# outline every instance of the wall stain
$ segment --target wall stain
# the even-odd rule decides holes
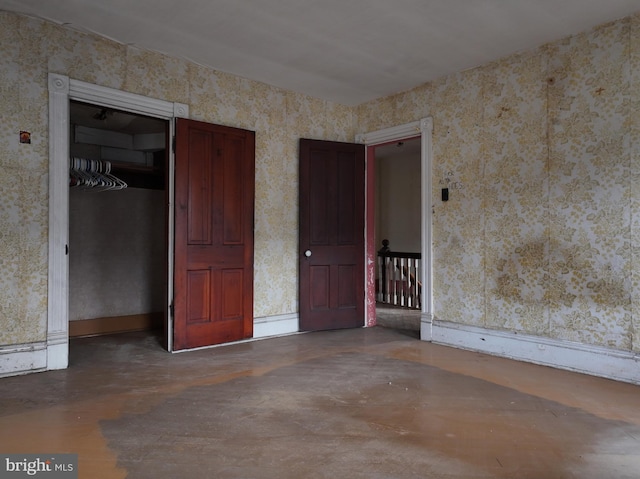
[[[546,242],[540,240],[530,242],[514,248],[509,256],[499,258],[495,264],[495,287],[492,292],[497,296],[520,303],[533,301],[522,293],[525,287],[541,289],[545,300],[568,307],[573,307],[578,299],[582,298],[595,305],[609,307],[630,307],[631,301],[630,280],[611,263],[599,263],[591,258],[598,254],[596,249],[586,250],[578,245],[567,247],[560,247],[558,242]],[[542,281],[531,280],[541,276]]]

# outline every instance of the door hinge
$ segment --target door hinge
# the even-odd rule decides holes
[[[170,317],[174,317],[174,303],[172,302],[169,307],[169,313]]]

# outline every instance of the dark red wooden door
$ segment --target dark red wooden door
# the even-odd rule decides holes
[[[176,126],[174,302],[174,350],[205,346],[248,338],[253,335],[253,232],[255,137],[254,132],[178,118]]]
[[[299,250],[300,258],[299,266],[300,278],[299,294],[300,314],[300,330],[309,331],[360,327],[364,326],[364,286],[365,282],[364,259],[364,211],[365,153],[364,146],[356,144],[300,139],[300,152]]]

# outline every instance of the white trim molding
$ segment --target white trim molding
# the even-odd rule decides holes
[[[204,346],[195,348],[172,351],[172,353],[177,354],[194,351],[218,348],[240,344],[248,343],[270,338],[295,334],[306,334],[299,331],[299,317],[297,313],[277,315],[265,317],[254,318],[254,333],[251,338],[235,341]]]
[[[380,144],[400,139],[413,137],[421,135],[426,132],[431,133],[433,128],[433,123],[432,118],[428,117],[417,121],[375,131],[356,135],[356,142],[361,144],[370,145]]]
[[[299,317],[297,313],[290,313],[292,314],[287,314],[264,317],[254,318],[254,325],[253,338],[255,339],[297,333],[299,330]]]
[[[69,292],[68,249],[69,208],[68,175],[70,118],[69,117],[69,100],[76,100],[168,120],[180,117],[189,118],[189,105],[161,100],[75,80],[63,75],[50,73],[48,77],[49,101],[49,248],[47,341],[43,344],[10,347],[0,350],[3,363],[9,364],[13,374],[17,374],[45,369],[49,370],[66,368],[68,364],[68,296]],[[170,173],[173,167],[174,156],[170,155]],[[174,124],[170,122],[170,134],[173,135]],[[171,237],[173,225],[170,221],[169,232]],[[0,374],[5,374],[2,367]],[[170,210],[173,206],[172,196]],[[173,217],[171,210],[169,216]]]
[[[69,99],[70,85],[69,78],[65,76],[50,74],[48,79],[49,93],[49,232],[48,305],[46,363],[48,369],[65,369],[68,365],[68,352],[60,351],[68,349],[68,203],[69,194],[68,181],[69,135]],[[52,346],[51,355],[49,349],[49,341]]]
[[[433,314],[432,279],[432,145],[433,120],[430,116],[417,121],[368,133],[356,135],[356,142],[368,146],[375,146],[394,141],[420,136],[421,140],[421,245],[422,269],[421,277],[422,291],[421,339],[429,341],[431,337],[431,326]]]
[[[92,104],[97,105],[120,109],[128,112],[140,114],[166,119],[171,119],[174,117],[188,117],[189,111],[188,105],[161,100],[93,84],[71,79],[60,75],[50,74],[50,78],[65,79],[69,84],[69,91],[70,99],[87,102]]]
[[[424,341],[432,341],[432,329],[433,317],[432,313],[423,311],[421,312],[420,325],[420,338]]]
[[[6,346],[0,346],[0,377],[11,376],[33,372],[44,371],[47,367],[47,344],[44,342],[35,342],[37,343],[22,344]]]
[[[432,325],[432,343],[449,346],[571,371],[640,385],[640,354],[567,341],[483,328],[442,321],[434,321]]]

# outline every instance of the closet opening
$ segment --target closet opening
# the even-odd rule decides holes
[[[69,171],[69,337],[74,338],[137,331],[150,331],[161,340],[166,317],[168,264],[168,207],[169,121],[71,100],[70,104]]]

